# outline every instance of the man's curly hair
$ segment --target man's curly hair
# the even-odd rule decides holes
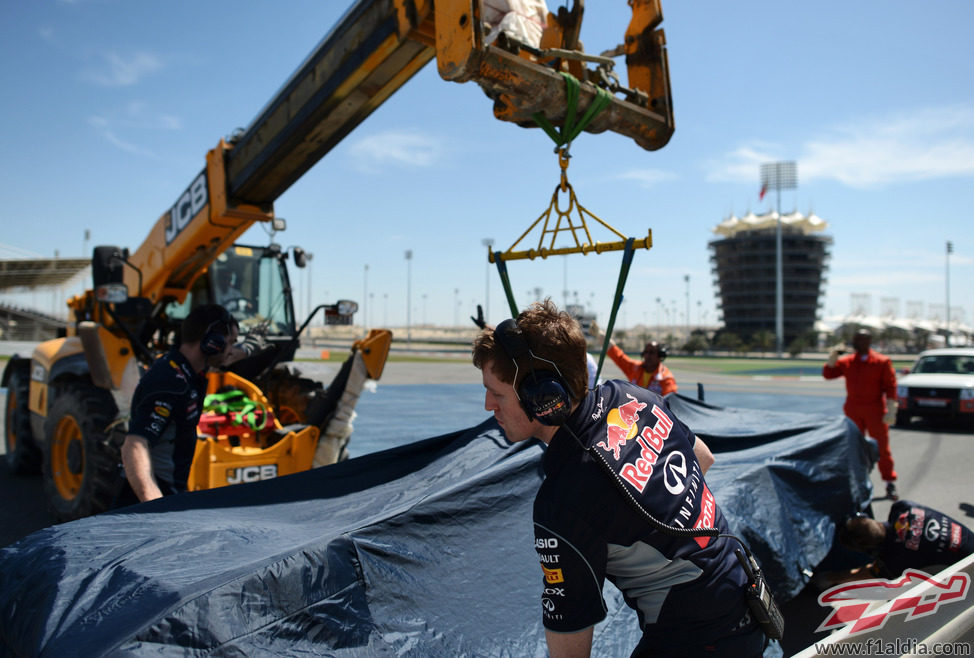
[[[575,400],[581,400],[587,392],[588,376],[586,358],[586,340],[578,321],[566,312],[560,311],[548,297],[542,302],[534,303],[518,315],[516,322],[529,349],[538,357],[555,363]],[[532,369],[536,371],[552,371],[551,365],[527,355],[517,358],[517,369],[513,359],[495,339],[493,326],[486,326],[475,339],[473,346],[473,364],[481,370],[489,364],[494,375],[504,382],[517,386],[520,382],[514,382],[516,372],[521,378]]]

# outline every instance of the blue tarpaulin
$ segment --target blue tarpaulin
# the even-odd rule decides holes
[[[42,656],[127,654],[196,655],[462,656],[545,656],[546,650],[540,610],[542,577],[533,545],[532,502],[541,480],[542,443],[509,444],[492,418],[476,427],[279,479],[181,495],[41,530],[0,551],[0,654]],[[870,458],[865,441],[852,424],[840,417],[721,408],[669,395],[671,409],[710,446],[717,459],[706,478],[734,532],[747,542],[763,567],[780,603],[796,595],[831,547],[834,522],[865,505],[870,495]],[[611,585],[606,586],[609,617],[596,628],[593,655],[626,657],[641,636],[634,616]]]

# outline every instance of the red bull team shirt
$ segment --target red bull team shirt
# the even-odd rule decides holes
[[[197,425],[202,411],[206,382],[204,376],[195,372],[186,357],[174,348],[164,356],[156,360],[137,385],[132,401],[129,433],[146,439],[149,446],[154,477],[162,483],[174,486],[177,491],[185,491],[197,441]]]
[[[725,538],[683,538],[657,532],[624,498],[622,492],[582,446],[599,450],[625,487],[648,512],[666,524],[680,528],[716,526],[726,533],[730,530],[705,481],[693,450],[696,435],[672,415],[661,396],[626,382],[610,380],[588,395],[552,440],[543,457],[545,477],[534,504],[535,544],[543,574],[542,610],[544,627],[554,632],[577,632],[604,620],[607,611],[601,591],[606,577],[620,589],[628,605],[635,609],[645,633],[672,636],[683,631],[696,638],[719,637],[746,617],[745,576],[733,552],[736,543]]]
[[[911,501],[901,500],[892,504],[885,527],[886,535],[879,552],[887,577],[895,578],[908,568],[923,568],[935,565],[951,565],[974,552],[974,533],[969,529],[944,513]]]

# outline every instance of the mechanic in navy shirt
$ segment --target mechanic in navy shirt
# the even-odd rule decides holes
[[[194,308],[182,322],[180,345],[156,360],[140,380],[132,400],[129,428],[121,452],[126,481],[116,500],[115,507],[142,502],[185,491],[197,441],[197,426],[202,410],[206,386],[205,370],[227,364],[247,354],[235,345],[238,333],[237,323],[224,307],[212,303]]]
[[[880,576],[888,579],[899,577],[907,568],[934,570],[953,564],[974,553],[974,532],[942,512],[911,501],[901,500],[892,505],[886,523],[864,516],[858,516],[848,519],[839,533],[840,542],[847,547],[867,553],[875,558],[875,562],[858,571],[859,577]]]
[[[654,529],[624,496],[623,489],[654,517],[677,528],[716,527],[726,534],[728,526],[703,476],[714,459],[707,446],[671,413],[661,396],[628,382],[612,381],[587,391],[586,340],[577,322],[546,299],[494,328],[485,327],[474,341],[473,362],[482,372],[486,410],[491,411],[511,442],[537,438],[548,446],[542,461],[545,477],[534,504],[535,545],[542,569],[542,617],[551,656],[587,656],[591,653],[594,626],[607,616],[602,590],[606,577],[620,589],[628,605],[635,610],[644,633],[632,656],[760,656],[766,643],[763,632],[750,616],[746,601],[747,578],[734,553],[736,542],[727,538],[671,536]]]

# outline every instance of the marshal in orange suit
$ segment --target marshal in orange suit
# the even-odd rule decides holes
[[[898,406],[896,395],[896,381],[895,372],[890,358],[870,349],[871,333],[864,329],[858,331],[853,338],[854,353],[841,356],[841,347],[833,348],[822,372],[824,378],[832,379],[844,376],[847,393],[844,412],[856,425],[863,434],[867,433],[877,441],[879,448],[879,459],[878,464],[882,478],[887,484],[887,497],[893,500],[899,499],[895,483],[897,477],[889,442],[889,426],[895,419]]]

